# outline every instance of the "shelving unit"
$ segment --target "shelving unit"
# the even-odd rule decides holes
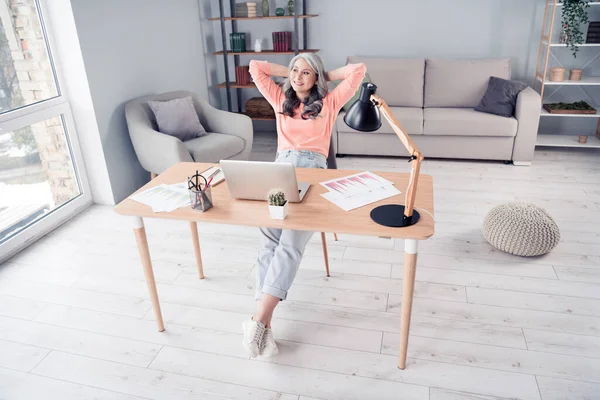
[[[537,141],[537,145],[541,146],[552,147],[565,147],[588,148],[600,148],[600,138],[593,136],[588,136],[588,142],[584,144],[578,143],[578,136],[566,135],[557,135],[543,134],[538,136]]]
[[[545,86],[571,86],[578,87],[585,94],[582,87],[589,86],[600,86],[600,76],[588,76],[584,77],[579,81],[571,81],[567,80],[560,82],[546,80],[548,75],[548,69],[549,59],[553,48],[558,48],[569,49],[566,44],[552,42],[556,12],[564,4],[556,0],[546,0],[535,76],[533,83],[533,88],[539,92],[543,101]],[[578,143],[578,136],[571,135],[551,134],[538,134],[535,146],[564,147],[593,148],[600,148],[600,110],[591,100],[589,103],[597,110],[599,110],[596,114],[551,114],[542,108],[540,116],[544,118],[548,117],[573,118],[598,118],[598,123],[596,131],[596,136],[588,136],[588,141],[584,144]],[[600,43],[583,43],[578,47],[591,48],[600,47]],[[595,60],[600,56],[599,51],[583,68]],[[589,6],[600,6],[600,1],[589,2]],[[535,89],[539,85],[539,89]]]
[[[269,16],[263,17],[265,16],[249,17],[225,17],[224,19],[225,21],[240,20],[245,20],[278,19],[293,19],[295,16],[287,16]],[[317,17],[319,15],[313,14],[308,14],[306,15],[298,15],[298,18],[301,19]],[[220,17],[218,18],[209,18],[209,21],[217,21],[221,19]],[[260,4],[260,0],[257,0],[257,4]]]
[[[587,44],[584,43],[584,44],[577,45],[580,47],[600,47],[600,44],[593,43]],[[553,47],[566,47],[565,44],[559,43],[551,43],[550,46]]]
[[[252,83],[247,85],[240,85],[234,82],[229,82],[229,87],[232,88],[240,89],[244,88],[248,89],[252,89],[256,88],[255,84]],[[219,88],[227,88],[227,82],[223,82],[223,83],[217,85],[216,87]]]
[[[589,85],[591,86],[595,86],[600,85],[600,77],[584,77],[579,81],[567,81],[559,82],[547,81],[546,80],[545,85],[555,85],[559,86],[560,85],[583,86]],[[541,80],[540,76],[536,79]]]
[[[263,50],[259,53],[253,51],[239,52],[228,52],[229,55],[247,55],[251,54],[256,55],[256,54],[271,55],[291,55],[291,54],[295,55],[296,53],[295,51],[283,52],[278,52],[268,49],[270,50]],[[319,51],[316,49],[310,49],[306,50],[299,50],[299,53],[315,52]],[[219,51],[211,53],[214,55],[223,55],[225,51]]]
[[[590,5],[600,5],[600,1],[592,1],[594,2],[589,2]],[[558,2],[556,3],[558,7],[562,7],[563,6],[563,2]]]
[[[225,16],[224,5],[225,0],[219,0],[219,8],[220,16],[207,19],[210,21],[220,21],[222,41],[222,50],[213,52],[214,55],[223,57],[225,77],[225,82],[220,83],[215,87],[226,90],[228,110],[232,111],[231,89],[237,90],[237,112],[242,112],[242,102],[241,89],[256,89],[256,86],[252,83],[248,85],[240,85],[230,80],[229,61],[229,56],[234,56],[234,68],[240,65],[240,57],[250,55],[254,56],[285,55],[296,55],[300,53],[311,52],[318,52],[319,49],[308,49],[307,26],[307,20],[318,17],[318,14],[307,14],[307,0],[296,0],[294,15],[274,16],[241,17]],[[261,21],[264,23],[274,20],[284,20],[287,19],[294,19],[293,42],[293,51],[283,52],[277,52],[270,49],[265,49],[260,52],[249,51],[243,52],[232,52],[228,50],[226,22],[231,21],[231,32],[238,32],[237,27],[237,21]],[[299,31],[298,27],[301,20],[303,24],[303,33],[302,48],[300,48]],[[236,0],[229,0],[229,9],[232,14],[235,9]],[[261,0],[254,0],[257,4],[257,8],[261,10]],[[270,120],[266,118],[252,118],[255,120]],[[300,3],[302,6],[300,11]],[[285,9],[287,13],[287,5]]]

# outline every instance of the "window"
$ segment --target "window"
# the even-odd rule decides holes
[[[60,92],[60,81],[53,60],[40,2],[36,0],[0,0],[0,263],[7,252],[22,247],[25,242],[54,226],[91,200],[68,100]]]
[[[0,0],[0,66],[0,114],[58,96],[58,89],[56,79],[49,56],[48,48],[35,2],[31,0]]]

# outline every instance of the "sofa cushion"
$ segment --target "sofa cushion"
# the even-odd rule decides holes
[[[244,148],[245,144],[243,139],[233,135],[217,133],[209,133],[201,137],[184,142],[184,144],[192,156],[195,162],[205,162],[216,163],[223,159],[227,159],[241,152]]]
[[[518,124],[516,118],[509,118],[478,112],[473,109],[465,108],[426,108],[424,111],[424,135],[457,136],[505,136],[514,137],[516,134]]]
[[[347,58],[347,63],[364,63],[372,83],[378,86],[377,94],[383,98],[389,106],[414,107],[423,107],[423,96],[425,61],[424,59],[395,59],[352,56]]]
[[[425,70],[425,107],[438,107],[473,108],[477,106],[487,89],[490,77],[493,76],[509,80],[511,76],[511,64],[510,59],[451,60],[427,59]]]
[[[423,108],[397,107],[389,107],[392,113],[409,135],[423,135]],[[343,120],[343,118],[346,113],[341,111],[337,119],[337,128],[338,132],[359,132],[349,127]],[[374,132],[381,133],[395,134],[395,133],[391,126],[382,115],[382,125],[380,129]]]

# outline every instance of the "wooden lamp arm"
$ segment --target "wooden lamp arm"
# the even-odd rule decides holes
[[[392,128],[399,138],[402,143],[411,155],[412,166],[410,180],[406,191],[405,204],[405,211],[404,215],[407,217],[412,217],[418,182],[418,178],[420,173],[420,165],[424,158],[417,148],[415,144],[402,127],[399,121],[395,118],[386,102],[382,98],[375,94],[372,94],[370,98],[372,102],[377,105],[383,115],[390,124]]]

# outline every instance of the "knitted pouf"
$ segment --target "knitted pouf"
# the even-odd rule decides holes
[[[520,256],[537,256],[548,253],[557,245],[560,239],[560,232],[558,226],[549,214],[543,209],[532,204],[518,202],[514,202],[497,206],[490,210],[484,220],[482,229],[485,239],[493,246],[508,253]]]

